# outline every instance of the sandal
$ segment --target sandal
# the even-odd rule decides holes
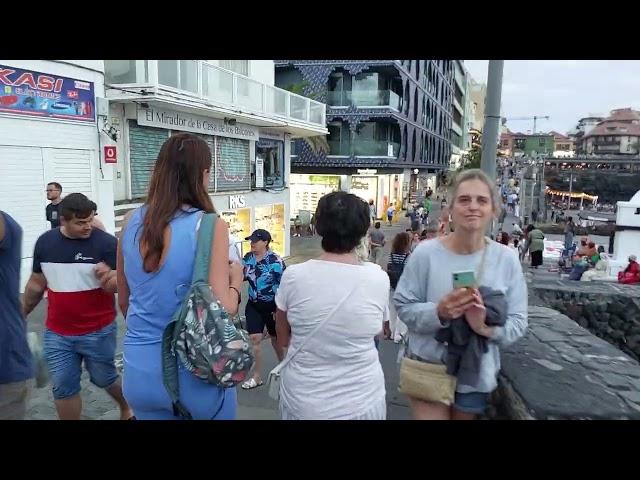
[[[256,378],[252,378],[242,384],[241,388],[247,390],[253,389],[263,385],[263,383],[261,380],[259,383],[254,379]]]

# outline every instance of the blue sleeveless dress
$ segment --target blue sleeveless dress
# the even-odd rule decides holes
[[[201,216],[198,210],[193,209],[177,212],[170,224],[171,232],[171,241],[166,259],[158,271],[150,273],[143,271],[143,259],[139,250],[139,242],[142,232],[145,207],[140,207],[132,214],[121,240],[124,262],[124,271],[130,291],[129,306],[126,318],[126,334],[124,340],[124,353],[123,393],[138,420],[176,420],[170,398],[163,384],[162,369],[162,351],[161,347],[163,331],[180,305],[190,285],[195,258],[197,237],[196,227]],[[179,363],[180,400],[195,419],[235,419],[237,405],[236,388],[224,389],[204,382],[194,376]]]

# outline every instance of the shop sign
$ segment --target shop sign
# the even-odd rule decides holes
[[[246,197],[243,195],[230,195],[229,200],[229,208],[232,209],[242,208],[246,207]]]
[[[109,164],[113,164],[117,163],[117,146],[104,146],[104,159],[105,163]]]
[[[256,188],[264,188],[264,159],[261,157],[256,157],[256,163],[255,165],[256,169],[255,176],[255,184]]]
[[[147,108],[139,108],[137,112],[137,121],[139,125],[186,131],[202,134],[220,136],[254,141],[258,139],[258,129],[252,126],[238,123],[234,125],[225,124],[223,120],[196,115],[190,113],[164,110],[153,107]]]
[[[0,112],[37,117],[64,119],[92,122],[95,120],[95,100],[93,83],[29,70],[0,65]]]
[[[359,175],[375,175],[377,174],[377,170],[375,169],[358,169],[357,171]]]

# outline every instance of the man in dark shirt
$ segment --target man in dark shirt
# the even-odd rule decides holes
[[[59,183],[55,182],[50,182],[47,186],[46,190],[47,198],[51,203],[48,204],[46,208],[46,218],[51,224],[52,229],[60,227],[59,212],[59,205],[62,200],[61,194],[62,192],[62,187]]]
[[[0,420],[19,419],[24,419],[26,411],[26,405],[31,388],[31,380],[33,373],[32,356],[28,346],[26,335],[26,323],[21,312],[19,296],[19,284],[21,260],[22,238],[22,229],[11,216],[4,212],[0,211]]]

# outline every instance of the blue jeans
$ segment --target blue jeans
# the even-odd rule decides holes
[[[483,414],[487,406],[490,394],[481,392],[474,392],[464,393],[456,392],[455,395],[454,405],[456,409],[462,412],[473,414]]]
[[[64,336],[47,329],[44,335],[44,354],[49,371],[53,388],[53,397],[57,400],[68,398],[77,394],[81,391],[80,382],[83,359],[86,368],[90,375],[91,382],[100,388],[108,388],[119,378],[114,361],[116,346],[116,337],[117,327],[115,321],[100,330],[88,334],[75,336]]]

